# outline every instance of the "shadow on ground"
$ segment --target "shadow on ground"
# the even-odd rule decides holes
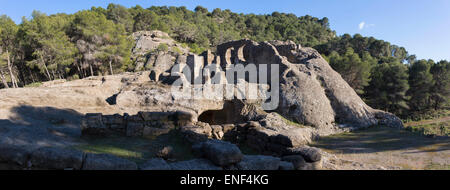
[[[368,129],[347,133],[339,134],[321,138],[319,141],[312,144],[314,146],[332,151],[337,153],[346,154],[371,153],[400,150],[413,149],[417,152],[438,152],[450,150],[450,138],[446,137],[440,137],[432,138],[416,134],[405,130],[382,127],[374,127]]]
[[[31,151],[37,148],[45,146],[72,148],[91,153],[106,154],[110,154],[131,160],[139,163],[155,157],[156,154],[165,147],[169,146],[173,148],[173,158],[178,161],[192,159],[191,149],[191,145],[185,142],[183,138],[175,130],[168,134],[157,136],[151,138],[133,137],[128,137],[116,135],[101,137],[96,137],[82,136],[80,125],[83,114],[70,109],[60,109],[52,107],[36,107],[24,105],[10,109],[11,115],[8,119],[0,120],[0,150],[2,146],[19,146]]]

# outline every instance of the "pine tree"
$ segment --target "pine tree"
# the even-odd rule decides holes
[[[432,66],[430,71],[433,76],[433,84],[434,84],[431,89],[431,95],[432,105],[435,110],[439,110],[440,109],[445,105],[449,103],[450,97],[450,62],[446,61],[441,61]]]
[[[408,80],[408,70],[406,66],[401,63],[397,62],[390,63],[377,64],[372,70],[371,80],[369,84],[365,89],[365,96],[369,104],[370,105],[375,108],[395,113],[401,115],[407,113],[407,109],[409,108],[407,104],[408,98],[406,95],[407,90],[409,89]]]
[[[435,63],[432,61],[421,60],[415,62],[410,66],[409,71],[409,84],[410,88],[407,94],[410,98],[409,105],[412,111],[422,112],[429,108],[431,95],[431,88],[433,85],[433,77],[430,72],[431,66]]]

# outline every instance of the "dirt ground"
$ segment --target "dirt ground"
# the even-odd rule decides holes
[[[322,138],[317,142],[311,145],[323,149],[324,151],[336,155],[333,161],[339,168],[335,169],[390,169],[413,170],[450,170],[450,137],[440,137],[432,138],[423,136],[404,130],[381,127],[374,127],[369,129],[348,133],[340,134]]]

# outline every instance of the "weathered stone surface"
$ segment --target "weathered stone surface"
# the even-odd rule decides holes
[[[143,136],[144,126],[144,124],[143,123],[133,122],[128,122],[126,131],[126,135],[129,137],[138,137]]]
[[[322,155],[320,149],[312,147],[304,146],[303,147],[291,148],[287,149],[285,153],[283,154],[288,155],[300,155],[308,162],[316,162],[321,161],[322,157]]]
[[[233,130],[233,128],[234,130],[236,126],[233,124],[228,124],[221,126],[223,127],[223,131],[225,134]]]
[[[228,142],[217,140],[209,140],[206,142],[201,143],[196,149],[200,148],[203,153],[204,157],[210,160],[215,164],[219,166],[226,166],[234,164],[239,162],[243,159],[243,155],[240,150],[237,146]]]
[[[113,115],[105,115],[102,117],[103,121],[103,124],[111,126],[112,125],[119,125],[123,126],[124,124],[124,120],[123,116],[119,115],[120,114],[117,114]]]
[[[45,147],[36,150],[32,153],[30,161],[33,167],[43,168],[50,169],[60,169],[60,170],[69,168],[78,170],[81,169],[84,155],[83,152],[77,150],[52,147]]]
[[[87,154],[82,168],[84,170],[137,170],[137,166],[134,162],[124,159],[112,155],[104,154]]]
[[[283,171],[291,170],[295,170],[293,163],[284,161],[282,161],[281,163],[280,161],[280,166],[279,170],[285,170]]]
[[[143,119],[145,121],[168,121],[176,114],[173,112],[139,112],[138,115],[140,115]]]
[[[374,116],[378,111],[367,106],[351,87],[347,84],[339,74],[333,70],[317,51],[311,48],[304,48],[292,42],[282,42],[278,41],[257,43],[250,40],[240,40],[222,44],[217,47],[217,53],[222,57],[222,68],[229,64],[234,64],[236,59],[244,63],[280,65],[280,102],[277,111],[284,116],[297,122],[315,127],[320,135],[328,135],[345,129],[336,128],[335,123],[344,124],[340,126],[351,126],[357,128],[366,127],[377,124],[379,120]],[[391,123],[383,122],[388,124],[401,125],[397,122]]]
[[[0,144],[0,161],[3,162],[7,162],[15,164],[22,166],[26,166],[28,160],[27,158],[31,153],[32,149],[26,146],[17,146],[6,144]]]
[[[170,133],[171,129],[158,128],[150,127],[144,127],[143,132],[143,136],[146,137],[153,137],[166,134]]]
[[[162,158],[166,160],[172,158],[174,156],[173,153],[173,147],[169,146],[167,146],[165,147],[159,151],[156,155],[157,157]]]
[[[241,170],[278,170],[280,166],[280,158],[273,157],[269,156],[248,156],[246,155],[241,162],[237,164],[238,169]]]
[[[104,135],[106,134],[108,129],[106,125],[103,122],[102,114],[100,113],[90,113],[85,115],[81,122],[81,128],[83,135]]]
[[[376,113],[376,117],[378,120],[378,124],[390,127],[402,129],[404,127],[403,123],[400,118],[397,117],[393,114],[381,111],[379,111]]]
[[[223,169],[214,165],[211,161],[203,159],[197,159],[193,160],[185,161],[173,163],[170,164],[172,170],[223,170]]]
[[[203,127],[196,125],[189,125],[181,127],[180,131],[188,141],[192,143],[203,142],[207,140],[210,135],[211,131],[211,129],[207,127]]]
[[[298,170],[305,170],[307,166],[305,165],[307,164],[303,157],[299,155],[293,155],[289,156],[286,156],[282,158],[282,160],[288,162],[292,163],[295,169]]]
[[[191,113],[183,111],[177,111],[176,114],[176,120],[178,125],[180,126],[184,126],[189,124],[193,122],[194,120],[194,115]]]
[[[213,138],[220,140],[224,137],[224,134],[222,126],[218,125],[212,125],[211,128],[212,128],[212,132]]]
[[[171,170],[171,166],[163,159],[159,158],[155,158],[148,161],[140,167],[142,171],[143,170]]]
[[[168,34],[160,31],[141,31],[135,32],[132,36],[135,41],[135,46],[132,51],[132,59],[136,61],[136,66],[135,71],[147,70],[151,70],[155,74],[152,80],[158,81],[160,74],[170,69],[174,64],[177,57],[183,54],[187,54],[189,50],[176,43],[173,39],[170,38]],[[164,46],[167,47],[167,50],[161,49],[159,48]]]

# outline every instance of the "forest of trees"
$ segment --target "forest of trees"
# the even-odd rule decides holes
[[[44,81],[59,79],[77,79],[95,75],[102,75],[134,70],[134,64],[130,57],[133,42],[130,36],[133,32],[145,30],[160,30],[166,32],[177,41],[190,47],[191,51],[198,54],[226,41],[248,38],[256,41],[279,40],[291,40],[302,45],[316,48],[343,77],[364,99],[372,107],[392,112],[404,117],[418,113],[425,113],[431,110],[438,110],[448,106],[450,93],[450,65],[449,61],[417,60],[415,56],[407,53],[406,49],[372,37],[364,37],[358,34],[337,36],[335,31],[331,30],[327,18],[320,19],[310,16],[297,17],[296,15],[275,12],[270,15],[238,14],[227,10],[215,9],[211,12],[200,6],[191,11],[184,7],[151,7],[146,9],[139,6],[128,8],[111,3],[107,8],[96,7],[69,15],[65,14],[48,15],[34,10],[31,20],[24,18],[18,25],[6,15],[0,16],[0,88],[17,88]]]

